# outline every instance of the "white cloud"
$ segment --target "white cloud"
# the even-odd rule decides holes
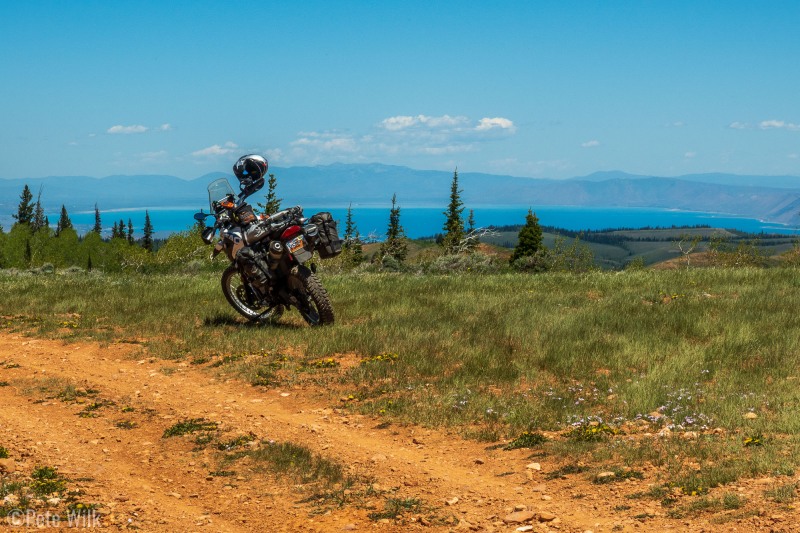
[[[192,155],[196,157],[203,157],[227,155],[235,151],[239,146],[235,143],[228,141],[223,145],[215,144],[211,146],[192,152]]]
[[[149,130],[146,126],[140,125],[132,125],[130,126],[117,125],[110,127],[107,131],[108,134],[130,134],[143,133]]]
[[[159,132],[160,131],[170,131],[173,129],[172,128],[171,124],[167,123],[165,123],[158,127]]]
[[[485,117],[476,121],[464,116],[453,116],[449,115],[431,116],[421,115],[399,115],[386,118],[378,122],[371,131],[356,133],[337,130],[300,132],[295,140],[290,143],[288,152],[278,152],[282,162],[316,164],[334,161],[346,161],[350,162],[376,160],[384,156],[412,155],[437,156],[477,151],[483,143],[505,138],[515,133],[516,127],[510,119],[499,117]]]
[[[728,126],[729,129],[746,129],[748,124],[737,121],[730,123]]]
[[[797,159],[800,157],[797,153],[792,153],[787,156],[790,159],[796,160]]]
[[[687,151],[689,152],[685,152],[684,157],[687,159],[691,159],[696,157],[697,156],[697,152],[691,151]]]
[[[600,146],[601,143],[597,140],[591,140],[581,144],[581,147],[586,148],[588,148]]]
[[[767,120],[760,122],[759,129],[785,129],[791,131],[800,131],[800,125],[779,120]]]
[[[494,118],[484,118],[480,119],[479,124],[475,128],[476,131],[487,131],[495,129],[507,130],[513,133],[516,129],[512,121],[508,119],[500,117],[496,117]]]
[[[685,122],[681,121],[676,121],[670,124],[672,127],[679,128],[683,127],[686,125]]]

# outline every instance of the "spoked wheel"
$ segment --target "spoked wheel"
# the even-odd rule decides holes
[[[223,272],[221,282],[222,290],[229,304],[238,312],[250,321],[275,321],[279,319],[283,312],[283,306],[278,306],[273,309],[268,314],[261,316],[268,308],[262,304],[252,295],[251,290],[243,281],[235,265],[231,265]]]
[[[312,326],[334,324],[334,318],[333,308],[326,290],[316,276],[306,268],[300,268],[296,275],[291,276],[291,283],[301,302],[298,310],[308,324]]]

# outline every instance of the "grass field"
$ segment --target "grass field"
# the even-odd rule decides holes
[[[682,256],[681,247],[685,250],[691,248],[693,238],[703,239],[696,243],[695,252],[707,251],[715,244],[734,250],[739,244],[753,245],[764,257],[777,256],[791,250],[797,241],[797,235],[753,235],[717,228],[691,228],[642,229],[595,231],[580,236],[581,243],[591,250],[596,264],[601,268],[619,270],[635,260],[641,260],[644,265],[652,265]],[[483,242],[512,249],[516,245],[518,231],[502,231],[493,236],[484,238]],[[544,232],[543,239],[545,246],[552,248],[560,233]],[[565,232],[567,241],[573,240],[572,233]]]
[[[375,273],[322,275],[338,317],[334,327],[308,328],[294,311],[277,325],[247,325],[226,304],[218,286],[218,274],[116,275],[59,271],[49,274],[0,272],[2,329],[72,339],[137,342],[155,356],[207,365],[209,370],[237,376],[259,387],[302,381],[319,384],[319,393],[337,406],[346,397],[348,408],[392,422],[451,428],[464,436],[492,442],[527,435],[550,435],[542,445],[548,452],[635,467],[647,463],[664,468],[664,481],[688,491],[758,474],[791,474],[800,462],[800,390],[800,271],[791,268],[645,270],[575,274],[420,275]],[[695,459],[700,468],[686,467],[686,457]],[[671,437],[652,440],[660,432]]]

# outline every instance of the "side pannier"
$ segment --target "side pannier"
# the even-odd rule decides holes
[[[332,258],[340,254],[342,250],[342,241],[339,237],[336,222],[332,217],[331,213],[327,212],[321,212],[314,215],[310,218],[310,222],[318,227],[318,236],[316,240],[316,250],[322,259]]]

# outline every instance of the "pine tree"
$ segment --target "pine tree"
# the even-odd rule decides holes
[[[343,248],[345,255],[345,262],[351,265],[356,265],[362,263],[365,259],[360,234],[353,219],[352,212],[352,203],[348,207],[345,223],[345,231],[343,237]]]
[[[44,209],[41,203],[42,188],[40,188],[34,210],[34,217],[31,226],[34,232],[39,230],[45,228],[49,227],[49,221],[44,212]]]
[[[442,241],[442,245],[447,253],[454,253],[458,252],[465,235],[464,225],[462,214],[464,210],[463,203],[460,196],[461,192],[458,187],[458,174],[456,168],[451,185],[450,202],[447,210],[443,214],[447,217],[443,229],[445,233]]]
[[[55,235],[58,236],[64,230],[69,228],[73,228],[72,223],[68,215],[65,205],[62,204],[60,216],[58,223],[57,223]]]
[[[529,209],[526,219],[526,223],[520,230],[518,236],[518,242],[510,259],[511,263],[523,257],[532,256],[544,249],[542,242],[542,232],[537,215]]]
[[[475,221],[474,214],[474,210],[470,208],[469,212],[467,232],[466,236],[468,240],[467,241],[467,249],[470,251],[474,251],[477,247],[480,242],[479,236],[476,233]]]
[[[129,217],[127,229],[128,227],[127,238],[129,244],[133,245],[135,241],[134,238],[134,230],[132,222],[132,221]]]
[[[404,261],[407,256],[408,250],[408,245],[404,230],[400,222],[400,208],[397,204],[396,199],[396,194],[394,194],[392,200],[392,208],[390,211],[389,225],[387,231],[387,237],[380,247],[380,255],[383,257],[390,257],[400,262]]]
[[[268,190],[265,196],[266,203],[258,203],[258,206],[262,208],[265,215],[269,216],[280,211],[280,206],[282,199],[278,198],[276,194],[277,181],[274,174],[269,174],[268,185]]]
[[[346,216],[345,225],[345,231],[343,237],[343,248],[349,248],[352,241],[354,237],[356,230],[354,222],[352,216],[352,203],[350,203],[348,207]]]
[[[153,251],[153,236],[154,230],[149,216],[149,212],[147,210],[146,213],[145,220],[143,228],[143,236],[141,242],[143,248],[149,251]]]
[[[30,225],[33,221],[34,209],[34,205],[31,203],[32,199],[32,194],[27,184],[26,184],[20,196],[20,202],[18,206],[17,214],[12,215],[15,220],[20,224],[26,224]]]
[[[118,223],[115,221],[113,225],[111,235],[111,239],[113,239],[118,238],[119,234]]]
[[[102,226],[100,212],[96,203],[94,207],[95,213],[95,219],[94,226],[92,230],[94,232],[98,234],[99,236],[102,232]]]
[[[353,264],[359,264],[364,262],[365,260],[360,234],[356,229],[356,235],[352,242],[350,249],[352,255],[351,260]]]

